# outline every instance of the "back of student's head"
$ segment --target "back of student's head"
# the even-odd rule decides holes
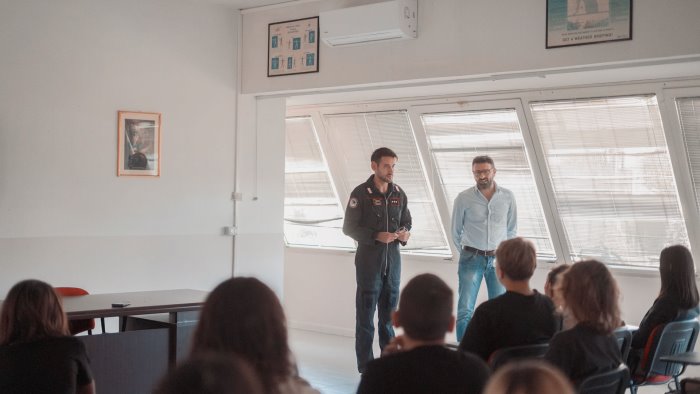
[[[406,335],[413,339],[420,340],[433,340],[442,339],[449,330],[452,323],[453,292],[445,282],[433,274],[421,274],[411,279],[401,292],[398,314],[400,323]]]
[[[46,338],[69,335],[66,315],[63,310],[60,298],[49,284],[38,280],[24,280],[14,285],[3,302],[0,314],[0,345],[25,342]]]
[[[218,285],[208,296],[200,314],[200,318],[192,340],[192,356],[205,352],[215,352],[240,355],[253,366],[267,387],[274,387],[277,382],[287,377],[292,371],[285,318],[282,306],[274,292],[259,280],[254,278],[236,277],[227,280]]]
[[[692,256],[689,250],[684,245],[673,245],[662,250],[660,257],[661,294],[672,297],[679,301],[681,307],[688,309],[698,305],[698,291],[695,276],[695,268]]]
[[[571,312],[578,323],[583,324],[603,334],[609,334],[620,325],[619,292],[617,284],[607,267],[601,262],[594,260],[588,260],[573,264],[566,272],[562,279],[562,293],[566,306]]]
[[[515,362],[510,363],[499,369],[490,379],[484,391],[484,394],[574,394],[574,389],[568,379],[556,368],[548,364],[544,361],[534,360]]]
[[[246,361],[237,356],[230,354],[202,353],[183,362],[165,376],[154,391],[154,394],[263,394],[264,390],[259,378],[254,370]]]
[[[548,273],[545,282],[544,290],[546,295],[553,299],[554,296],[554,290],[556,285],[560,282],[563,275],[571,266],[568,264],[564,263],[554,266]]]
[[[496,260],[497,264],[506,276],[512,280],[520,281],[530,279],[534,273],[536,266],[536,261],[537,257],[535,248],[532,242],[520,237],[517,237],[512,239],[506,240],[500,243],[496,251]]]

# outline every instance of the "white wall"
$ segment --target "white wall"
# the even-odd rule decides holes
[[[700,25],[694,22],[700,12],[700,2],[693,0],[662,2],[651,0],[635,0],[633,14],[633,40],[545,50],[545,23],[546,1],[528,2],[441,0],[419,0],[419,39],[342,48],[320,47],[320,73],[266,78],[266,44],[268,23],[318,15],[319,11],[373,2],[368,0],[327,0],[270,8],[244,13],[242,22],[241,91],[247,95],[263,96],[273,94],[289,97],[287,101],[301,104],[362,102],[376,98],[418,97],[423,95],[455,94],[553,88],[660,78],[700,77]],[[284,254],[284,301],[290,324],[294,326],[352,336],[354,332],[354,297],[355,287],[354,254],[287,248]],[[614,274],[621,288],[623,317],[630,324],[638,323],[658,292],[659,282],[656,272],[625,271],[615,270]],[[457,289],[456,262],[404,255],[402,283],[419,273],[432,272],[443,278],[453,289]],[[541,290],[548,267],[541,266],[533,279],[533,285]],[[561,71],[582,71],[565,75]],[[486,298],[483,290],[479,299]]]
[[[253,93],[334,88],[342,86],[397,83],[404,81],[419,81],[516,72],[521,71],[575,67],[594,64],[633,61],[644,59],[697,55],[700,51],[700,24],[696,23],[700,11],[700,2],[693,0],[660,1],[656,0],[635,0],[633,12],[633,40],[629,41],[551,49],[545,49],[546,1],[468,0],[418,0],[418,39],[350,47],[331,48],[321,43],[319,58],[320,73],[270,78],[266,76],[267,35],[268,23],[320,15],[320,11],[346,7],[376,1],[340,0],[324,0],[244,14],[243,22],[242,89],[243,93]]]
[[[181,288],[208,289],[232,273],[232,238],[221,235],[222,227],[232,225],[233,210],[230,195],[234,188],[234,145],[236,90],[236,12],[210,3],[181,0],[24,0],[0,2],[0,298],[19,279],[31,277],[44,279],[55,285],[79,286],[95,292]],[[160,178],[116,177],[117,114],[118,110],[162,112],[162,169]]]

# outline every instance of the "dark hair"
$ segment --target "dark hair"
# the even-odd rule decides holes
[[[421,274],[411,279],[402,290],[399,305],[399,321],[405,332],[410,338],[421,340],[430,340],[443,339],[448,330],[452,320],[453,292],[445,282],[435,275],[431,274]]]
[[[567,378],[559,369],[541,360],[528,360],[526,361],[517,361],[509,363],[499,369],[490,379],[484,391],[484,394],[574,394],[575,392],[570,381]]]
[[[371,157],[371,161],[372,161],[378,164],[381,162],[381,158],[383,157],[387,157],[398,158],[398,157],[394,151],[390,149],[385,147],[382,147],[377,149],[372,153]]]
[[[556,285],[560,278],[559,274],[563,273],[570,268],[570,264],[563,263],[553,267],[548,273],[545,282],[545,293],[548,288],[553,290],[555,285]],[[551,297],[551,294],[545,294],[547,295]]]
[[[493,160],[490,156],[486,155],[481,155],[473,158],[472,165],[473,166],[476,164],[488,163],[492,165],[495,169],[495,165]]]
[[[589,260],[576,263],[564,274],[562,282],[562,292],[565,303],[579,324],[583,324],[602,334],[611,334],[615,328],[620,326],[619,290],[616,282],[609,270],[603,263],[595,260]]]
[[[229,354],[225,355],[212,353],[204,353],[190,358],[177,366],[163,377],[155,390],[153,394],[264,394],[260,380],[253,368],[243,359],[235,355]]]
[[[265,386],[266,392],[275,392],[278,383],[292,375],[293,371],[290,359],[286,321],[282,307],[275,293],[257,278],[236,277],[227,280],[218,285],[208,296],[202,309],[199,322],[193,337],[191,354],[194,356],[203,352],[214,352],[236,354],[247,360],[257,372]]]
[[[62,307],[61,300],[52,287],[47,283],[37,280],[24,280],[14,285],[3,302],[0,314],[0,345],[27,342],[41,339],[65,336],[69,335],[67,319]]]
[[[680,308],[689,309],[698,305],[699,299],[697,286],[695,278],[695,268],[692,256],[689,250],[684,245],[674,245],[663,249],[660,255],[660,263],[659,267],[661,280],[661,288],[660,295],[670,296],[678,300]]]
[[[520,237],[502,241],[499,245],[496,251],[496,263],[508,278],[518,281],[530,279],[534,273],[535,269],[537,265],[536,261],[537,257],[535,248],[532,242]]]

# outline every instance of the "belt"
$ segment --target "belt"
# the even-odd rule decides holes
[[[482,250],[478,249],[468,246],[463,246],[464,251],[469,251],[474,253],[478,255],[487,256],[495,256],[496,251],[494,250]]]

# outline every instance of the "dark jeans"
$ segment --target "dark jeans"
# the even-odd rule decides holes
[[[380,347],[382,351],[395,335],[392,324],[391,315],[397,306],[399,293],[401,264],[399,258],[394,261],[389,260],[387,270],[379,268],[374,264],[367,262],[356,263],[356,279],[357,283],[356,300],[356,324],[355,345],[358,369],[360,373],[364,372],[365,365],[374,358],[372,347],[374,338],[374,320],[375,308],[378,308],[378,331]]]

